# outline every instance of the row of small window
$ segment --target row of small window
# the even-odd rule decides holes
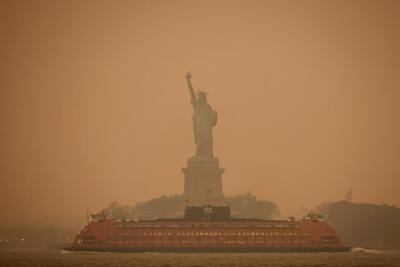
[[[300,224],[144,224],[128,223],[123,224],[118,224],[117,228],[301,228]]]
[[[304,244],[308,241],[302,240],[282,240],[279,242],[267,240],[255,240],[251,242],[246,241],[242,240],[221,240],[217,241],[203,240],[199,241],[181,240],[178,242],[174,242],[152,241],[148,241],[126,240],[108,240],[110,241],[106,241],[110,244],[130,244],[153,245],[170,245],[175,243],[176,244],[187,244],[191,245],[206,244],[238,244],[242,245],[255,244],[276,244],[274,243],[283,244],[281,243],[290,244],[288,243],[297,244]]]
[[[309,235],[309,233],[293,232],[124,232],[120,233],[116,232],[112,232],[108,234],[111,236],[304,236]]]

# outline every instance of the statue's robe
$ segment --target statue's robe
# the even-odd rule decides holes
[[[193,120],[193,125],[194,135],[196,146],[196,156],[205,157],[213,157],[213,142],[212,127],[216,125],[217,119],[217,114],[206,101],[202,101],[193,97],[192,104],[194,109]]]

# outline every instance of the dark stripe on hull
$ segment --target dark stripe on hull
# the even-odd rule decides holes
[[[275,252],[279,253],[300,252],[347,252],[351,250],[351,247],[284,247],[267,248],[253,247],[236,247],[202,248],[167,248],[163,247],[155,248],[157,247],[145,248],[126,247],[104,248],[73,248],[69,247],[64,249],[68,251],[79,252],[109,252],[132,253],[144,253],[148,252],[159,253],[260,253]]]

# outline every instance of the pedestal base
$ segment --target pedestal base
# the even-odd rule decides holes
[[[222,176],[224,169],[219,167],[219,161],[215,158],[208,158],[194,157],[188,160],[187,167],[182,169],[185,176],[184,187],[184,195],[188,202],[188,205],[193,206],[200,206],[208,204],[216,206],[220,206],[225,204],[225,200],[222,188]]]

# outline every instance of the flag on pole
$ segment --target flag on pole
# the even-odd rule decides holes
[[[352,201],[352,191],[351,187],[347,193],[346,193],[345,197],[345,201],[350,202]]]

